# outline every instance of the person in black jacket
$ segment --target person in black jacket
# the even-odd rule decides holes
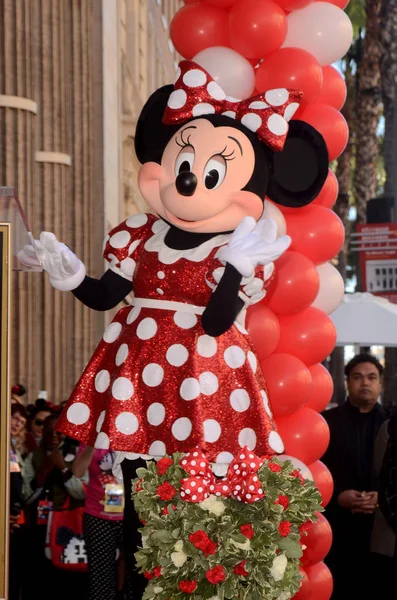
[[[368,577],[372,570],[367,567],[370,555],[370,543],[374,514],[378,501],[377,486],[373,470],[373,456],[375,440],[382,424],[387,418],[387,413],[377,401],[381,392],[383,368],[376,358],[368,354],[361,354],[354,357],[345,367],[348,395],[347,402],[322,414],[330,427],[330,444],[322,460],[330,470],[334,480],[334,494],[325,514],[333,529],[333,542],[331,550],[326,560],[334,579],[334,587],[333,600],[342,600],[356,597],[362,599],[371,597]]]

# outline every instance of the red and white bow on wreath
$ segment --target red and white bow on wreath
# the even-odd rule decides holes
[[[289,127],[288,123],[298,109],[303,93],[295,90],[279,89],[270,90],[244,100],[240,100],[226,96],[219,84],[215,82],[205,69],[191,61],[184,60],[179,65],[174,91],[170,95],[163,119],[163,123],[167,125],[182,124],[193,118],[211,114],[222,114],[241,122],[244,126],[255,133],[261,141],[265,143],[274,151],[282,151],[288,133]]]
[[[198,503],[203,501],[211,495],[227,497],[231,496],[239,501],[250,504],[263,499],[265,495],[257,473],[265,461],[257,457],[252,451],[245,447],[229,465],[226,477],[219,479],[212,474],[211,466],[204,453],[197,448],[184,456],[179,463],[191,476],[181,480],[180,497],[187,502]]]

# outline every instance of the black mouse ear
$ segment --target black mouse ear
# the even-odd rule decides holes
[[[158,89],[149,97],[140,114],[136,128],[135,139],[135,149],[138,159],[142,164],[146,162],[152,161],[160,163],[163,152],[168,142],[178,129],[178,126],[172,126],[164,125],[162,121],[169,97],[174,88],[174,85],[167,85]]]
[[[328,175],[328,153],[324,139],[318,131],[308,124],[301,121],[291,121],[288,136],[282,152],[272,154],[272,171],[266,195],[277,204],[288,207],[297,208],[307,205],[317,197]]]

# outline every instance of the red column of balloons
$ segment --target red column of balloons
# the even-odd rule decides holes
[[[277,263],[275,276],[265,300],[248,311],[247,326],[254,344],[267,382],[273,413],[288,455],[307,465],[320,492],[323,506],[329,502],[333,489],[332,476],[320,460],[328,444],[329,430],[320,413],[327,405],[332,395],[333,387],[330,375],[321,363],[333,349],[337,335],[329,316],[343,296],[343,283],[329,261],[340,251],[344,237],[343,225],[331,209],[338,197],[338,183],[331,169],[323,189],[311,205],[301,210],[283,209],[282,213],[270,204],[273,218],[279,214],[280,234],[287,232],[292,238],[292,246]],[[293,118],[302,120],[314,126],[324,137],[331,162],[341,154],[348,141],[348,128],[340,111],[346,99],[346,85],[341,75],[332,65],[346,54],[352,39],[352,26],[344,10],[349,0],[184,0],[185,4],[174,17],[170,27],[172,40],[178,52],[185,58],[197,60],[223,88],[227,95],[243,99],[268,90],[282,87],[298,89],[304,93],[302,104]],[[302,585],[296,599],[301,600],[329,600],[332,592],[332,576],[322,561],[331,543],[330,527],[321,515],[303,542],[307,547],[303,556]]]

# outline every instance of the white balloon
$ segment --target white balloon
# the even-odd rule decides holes
[[[227,96],[239,99],[244,99],[250,97],[255,88],[255,72],[250,62],[234,50],[224,47],[210,47],[198,53],[192,60],[204,68],[220,86]]]
[[[277,236],[279,237],[286,234],[286,230],[287,230],[285,218],[279,208],[270,200],[266,197],[264,204],[263,218],[272,218],[276,222],[277,226]]]
[[[301,9],[292,11],[287,17],[288,25],[288,32],[283,47],[294,47],[304,49],[313,55],[322,66],[329,65],[342,58],[347,52],[352,42],[353,36],[352,24],[346,13],[338,7],[327,2],[314,2]]]
[[[276,457],[276,458],[282,462],[284,462],[288,461],[292,462],[293,466],[300,471],[304,479],[310,480],[313,481],[313,477],[311,472],[310,470],[303,462],[296,458],[285,454],[284,454]]]
[[[312,304],[312,306],[321,310],[328,314],[333,313],[342,301],[344,296],[344,281],[337,269],[330,263],[324,263],[316,267],[316,269],[319,275],[320,283],[319,291],[317,296]]]

